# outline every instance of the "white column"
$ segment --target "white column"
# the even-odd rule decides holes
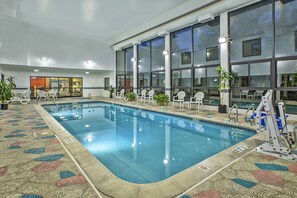
[[[223,70],[229,71],[229,42],[225,42],[225,43],[220,44],[220,63]],[[221,14],[220,15],[220,37],[224,37],[228,38],[228,13],[226,12]],[[229,89],[228,92],[225,90],[221,92],[221,98],[223,97],[224,101],[223,99],[222,103],[228,106],[226,107],[229,107]],[[225,93],[222,93],[223,92]]]
[[[133,59],[134,57],[133,66],[133,91],[136,95],[137,93],[137,75],[138,63],[137,56],[138,58],[137,51],[137,44],[133,44]]]
[[[171,51],[170,48],[170,34],[166,34],[165,37],[165,49],[168,53],[169,54],[165,55],[165,92],[169,97],[170,99],[171,95],[171,79],[170,62]]]

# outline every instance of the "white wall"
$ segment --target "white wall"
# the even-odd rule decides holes
[[[90,74],[85,74],[85,70],[73,70],[67,69],[69,70],[61,69],[41,69],[40,72],[34,72],[31,67],[21,66],[2,66],[2,72],[6,77],[10,76],[15,77],[16,83],[17,88],[24,88],[29,89],[30,85],[30,76],[34,76],[63,77],[83,77],[83,96],[86,97],[91,93],[91,96],[100,96],[109,97],[109,90],[103,90],[104,84],[104,78],[110,77],[110,82],[113,86],[114,78],[114,72],[106,71],[90,71]]]
[[[94,69],[103,70],[113,70],[115,67],[112,48],[107,44],[94,40],[90,40],[83,38],[74,37],[70,35],[67,35],[56,30],[52,30],[41,28],[4,18],[0,18],[0,40],[1,44],[0,51],[0,64],[24,65],[33,66],[43,66],[59,68]],[[46,64],[42,63],[41,58],[42,56],[48,57],[48,61]],[[90,65],[85,64],[85,60],[92,60],[94,64]]]

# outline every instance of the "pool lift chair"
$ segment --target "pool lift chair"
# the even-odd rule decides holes
[[[281,119],[281,127],[278,125],[275,113],[274,106],[272,102],[272,95],[273,91],[269,90],[262,98],[262,100],[256,110],[256,119],[257,133],[261,132],[262,128],[261,124],[261,120],[264,119],[265,123],[266,134],[266,138],[265,143],[256,148],[255,150],[261,153],[289,160],[296,160],[297,156],[293,152],[296,148],[297,143],[296,142],[296,132],[294,126],[287,124],[285,113],[284,103],[282,102],[278,103],[279,115]],[[264,108],[266,115],[263,116],[263,113],[260,112]]]

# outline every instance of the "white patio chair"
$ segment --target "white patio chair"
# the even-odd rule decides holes
[[[117,93],[116,97],[119,99],[124,99],[125,89],[121,89],[120,92]]]
[[[154,90],[150,90],[147,95],[146,97],[145,95],[145,101],[147,98],[148,102],[149,103],[153,102],[154,92]]]
[[[262,90],[256,90],[254,93],[254,100],[258,97],[261,99],[263,95],[264,91]]]
[[[241,90],[240,93],[240,98],[241,100],[244,95],[246,99],[247,99],[249,91],[250,90]]]
[[[45,91],[39,91],[38,89],[37,94],[37,100],[42,100],[40,99],[46,100],[47,99],[47,95]]]
[[[57,98],[56,92],[57,93],[55,90],[51,89],[50,91],[49,89],[48,95],[48,99],[51,100],[56,100]]]
[[[173,97],[173,108],[175,106],[175,102],[179,103],[180,105],[180,109],[182,104],[183,104],[183,109],[184,107],[184,101],[185,95],[186,95],[184,91],[179,91],[177,95]]]
[[[193,96],[195,97],[191,97],[190,102],[190,108],[191,110],[191,106],[192,104],[196,104],[199,106],[197,107],[199,112],[200,108],[200,104],[203,108],[203,104],[204,94],[203,92],[198,92]]]
[[[140,99],[141,101],[142,103],[145,99],[147,91],[146,90],[142,90],[137,96],[137,103]]]

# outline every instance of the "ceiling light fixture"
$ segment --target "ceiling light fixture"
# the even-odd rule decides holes
[[[87,60],[86,63],[88,65],[92,65],[93,63],[93,61],[91,60]]]
[[[37,69],[35,69],[34,72],[39,72],[39,70]]]
[[[87,73],[87,75],[91,73],[89,72],[85,72],[86,75]]]
[[[44,56],[45,57],[41,57],[41,62],[46,63],[48,60],[48,58]]]

